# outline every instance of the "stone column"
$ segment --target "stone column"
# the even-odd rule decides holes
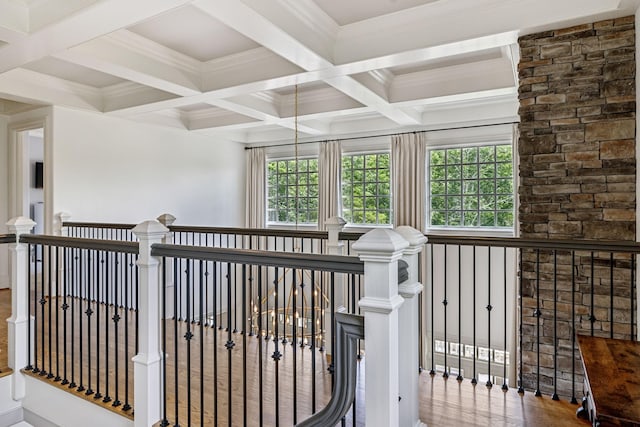
[[[420,363],[419,346],[419,299],[424,287],[419,281],[419,255],[422,251],[427,240],[421,232],[409,226],[400,226],[394,230],[410,243],[403,253],[403,258],[408,264],[409,278],[398,286],[398,292],[405,300],[399,311],[399,346],[401,350],[399,356],[399,376],[401,401],[400,402],[400,426],[423,426],[419,418],[419,367]]]
[[[30,233],[36,224],[31,219],[24,217],[16,217],[6,223],[10,234],[16,234],[16,242],[9,245],[11,273],[12,307],[11,317],[7,319],[8,325],[8,345],[9,349],[8,360],[8,365],[15,372],[12,376],[12,398],[19,401],[25,397],[25,381],[24,376],[20,371],[29,364],[30,356],[27,351],[30,338],[28,324],[30,320],[28,316],[28,293],[29,279],[27,275],[27,267],[29,260],[28,245],[19,243],[20,235]]]
[[[387,427],[400,425],[399,410],[399,367],[398,308],[403,304],[403,299],[398,293],[398,261],[409,244],[401,235],[389,229],[374,229],[363,236],[352,246],[365,265],[365,276],[364,280],[365,296],[360,300],[359,305],[365,317],[366,374],[365,383],[365,400],[367,427]]]
[[[138,353],[133,357],[134,367],[134,399],[135,415],[134,426],[139,427],[148,427],[160,420],[162,404],[161,387],[161,360],[162,356],[160,344],[160,310],[161,306],[160,291],[162,285],[159,279],[159,260],[151,255],[151,245],[162,242],[169,230],[157,221],[145,221],[135,227],[132,231],[139,240],[139,257],[137,262],[139,273],[139,308]]]

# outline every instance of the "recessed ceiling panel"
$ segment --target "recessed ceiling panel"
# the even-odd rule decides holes
[[[193,104],[184,106],[177,109],[183,112],[192,112],[196,111],[209,110],[215,108],[209,104],[201,103],[196,103],[198,104]]]
[[[380,16],[410,8],[426,4],[435,2],[440,0],[336,0],[315,0],[316,4],[335,21],[341,26]]]
[[[226,26],[219,21],[191,6],[186,6],[158,16],[129,28],[132,32],[200,61],[206,61],[255,48],[259,45]]]
[[[24,66],[24,68],[63,79],[94,87],[102,88],[126,81],[114,76],[87,68],[82,66],[73,64],[52,57],[48,57]]]
[[[307,83],[298,84],[298,94],[300,95],[307,92],[324,88],[330,88],[327,84],[322,81],[315,81]],[[281,88],[275,89],[272,91],[281,96],[293,96],[295,93],[295,86],[289,86]]]

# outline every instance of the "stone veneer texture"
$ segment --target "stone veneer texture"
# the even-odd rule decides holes
[[[519,40],[521,61],[519,65],[520,135],[518,144],[520,181],[519,192],[519,218],[521,238],[635,241],[636,165],[635,140],[636,135],[635,42],[634,16],[523,36]],[[631,298],[633,289],[630,256],[596,253],[592,268],[590,253],[578,252],[573,259],[569,252],[523,251],[522,276],[523,380],[525,388],[551,395],[556,385],[559,396],[573,397],[572,380],[573,362],[578,375],[575,386],[577,397],[581,397],[581,365],[578,356],[573,360],[572,333],[591,333],[592,323],[595,335],[610,336],[613,316],[613,337],[629,339],[631,318],[636,305]],[[538,354],[540,358],[540,383],[538,387]],[[540,338],[539,355],[537,345],[538,334]],[[554,318],[554,301],[558,316]]]

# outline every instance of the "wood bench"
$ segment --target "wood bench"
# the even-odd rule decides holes
[[[578,335],[577,338],[585,375],[585,388],[586,395],[583,403],[586,413],[594,426],[604,427],[609,426],[640,427],[640,342]]]

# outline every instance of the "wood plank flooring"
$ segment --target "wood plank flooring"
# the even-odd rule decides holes
[[[315,383],[316,410],[321,409],[330,398],[331,381],[324,353],[312,352],[307,348],[294,347],[289,344],[278,343],[281,356],[276,377],[274,356],[275,342],[232,333],[233,349],[227,350],[228,335],[226,331],[204,327],[201,332],[197,324],[175,323],[167,321],[169,357],[167,363],[167,416],[171,426],[176,423],[176,407],[180,426],[194,425],[242,425],[246,408],[247,425],[276,425],[275,417],[276,409],[275,397],[276,379],[280,398],[278,404],[279,425],[286,426],[293,425],[293,361],[296,361],[297,422],[303,421],[311,412],[311,398],[314,394],[311,379],[311,366],[314,359],[316,364]],[[535,397],[530,391],[521,397],[514,387],[505,393],[498,387],[472,386],[468,379],[459,384],[453,377],[445,381],[440,375],[432,377],[426,371],[420,375],[420,419],[429,426],[533,426],[556,427],[590,425],[585,421],[575,417],[576,406],[564,401],[556,402],[547,396]],[[346,425],[364,426],[364,375],[365,359],[360,362],[355,423],[350,412],[347,416]],[[0,327],[1,356],[6,353],[6,328]],[[261,353],[263,362],[262,393],[260,395],[258,361]],[[204,380],[200,381],[200,342],[203,347]],[[0,308],[10,300],[10,292],[1,291],[0,296]],[[177,372],[174,352],[174,336],[178,337],[180,350],[177,357]],[[248,371],[246,379],[247,400],[243,399],[245,384],[242,372],[245,363]],[[124,388],[123,367],[118,378],[120,390]],[[229,382],[229,356],[231,352],[231,390],[227,386]],[[76,391],[72,392],[94,401],[100,400]],[[191,358],[187,357],[187,341],[191,346]],[[217,366],[213,364],[215,339],[216,349]],[[189,341],[184,338],[189,331],[194,335]],[[178,387],[177,406],[175,390],[177,382]],[[112,408],[112,401],[102,404]],[[200,402],[204,404],[201,419]],[[46,376],[36,376],[46,381]],[[95,362],[91,372],[95,374]],[[231,412],[231,424],[227,421]],[[121,327],[118,333],[125,333]]]
[[[0,377],[8,375],[12,373],[12,371],[8,366],[8,325],[6,321],[11,315],[11,291],[8,289],[0,289]]]

